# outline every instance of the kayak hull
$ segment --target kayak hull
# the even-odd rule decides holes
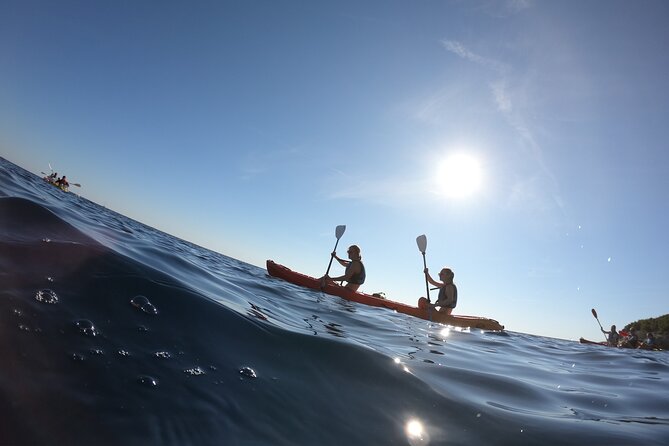
[[[57,188],[65,192],[69,192],[69,188],[66,186],[62,186],[58,184],[54,181],[52,181],[46,177],[44,177],[44,180],[48,183]]]
[[[267,260],[267,270],[270,276],[275,277],[305,288],[319,291],[348,300],[371,306],[386,308],[422,319],[454,326],[500,331],[505,328],[497,320],[473,316],[449,315],[425,308],[416,307],[360,292],[356,292],[331,282],[327,283],[322,289],[320,279],[305,275],[290,269],[271,260]]]
[[[597,345],[608,346],[608,343],[603,341],[592,341],[581,337],[580,339],[580,343],[583,344]]]

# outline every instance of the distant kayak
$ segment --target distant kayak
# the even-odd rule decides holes
[[[592,341],[581,337],[580,339],[580,343],[583,344],[590,344],[599,345],[608,346],[608,343],[604,341]]]
[[[69,192],[69,188],[66,186],[59,184],[52,180],[47,177],[42,178],[48,183],[56,187],[65,192]]]
[[[378,296],[353,291],[333,283],[328,283],[322,290],[320,280],[294,271],[271,260],[267,260],[267,270],[270,276],[282,279],[293,284],[314,290],[320,291],[352,301],[371,306],[387,308],[405,314],[419,318],[448,325],[499,331],[505,327],[495,320],[487,318],[472,316],[450,315],[443,314],[435,310],[430,310],[419,304],[419,308],[386,299]],[[424,303],[426,298],[421,298]]]
[[[603,341],[593,341],[580,337],[580,343],[583,344],[599,345],[616,348],[631,349],[637,349],[650,350],[661,351],[662,349],[655,346],[650,346],[642,342],[638,341],[631,345],[625,342],[621,342],[619,346],[610,346],[607,342]]]

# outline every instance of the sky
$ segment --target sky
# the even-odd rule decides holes
[[[267,258],[317,278],[325,273],[335,242],[336,225],[347,225],[336,252],[343,257],[349,244],[359,244],[367,271],[366,292],[384,291],[390,299],[412,304],[425,293],[422,257],[415,237],[427,235],[425,259],[434,277],[442,266],[452,267],[459,291],[458,314],[492,317],[513,331],[560,338],[604,340],[590,309],[595,308],[605,328],[668,313],[669,154],[666,130],[669,124],[669,3],[665,1],[405,0],[304,1],[280,0],[201,1],[63,1],[3,0],[0,4],[0,155],[36,174],[53,169],[83,186],[74,191],[93,201],[156,228],[234,258],[263,267]],[[333,265],[332,274],[341,275],[344,268]]]

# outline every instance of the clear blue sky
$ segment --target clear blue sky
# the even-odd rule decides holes
[[[667,313],[669,151],[666,146],[669,118],[669,1],[305,1],[4,1],[0,5],[0,155],[33,172],[48,171],[48,164],[82,186],[81,195],[156,228],[261,267],[268,258],[316,277],[325,273],[337,224],[347,224],[338,253],[352,243],[360,244],[369,275],[364,291],[384,291],[391,299],[413,303],[424,293],[423,264],[414,239],[423,232],[428,237],[427,262],[433,273],[446,264],[455,271],[460,300],[456,313],[494,317],[514,331],[571,339],[603,339],[589,309],[596,308],[605,327]],[[468,193],[452,196],[476,174],[459,165],[456,174],[443,172],[442,163],[455,153],[466,155],[479,167],[480,185]]]

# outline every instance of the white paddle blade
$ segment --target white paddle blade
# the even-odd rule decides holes
[[[421,235],[416,238],[416,240],[418,248],[421,253],[425,253],[426,252],[427,244],[427,239],[425,235]]]
[[[344,225],[340,225],[336,227],[335,234],[337,240],[339,240],[342,236],[344,233],[346,229],[346,226]]]

